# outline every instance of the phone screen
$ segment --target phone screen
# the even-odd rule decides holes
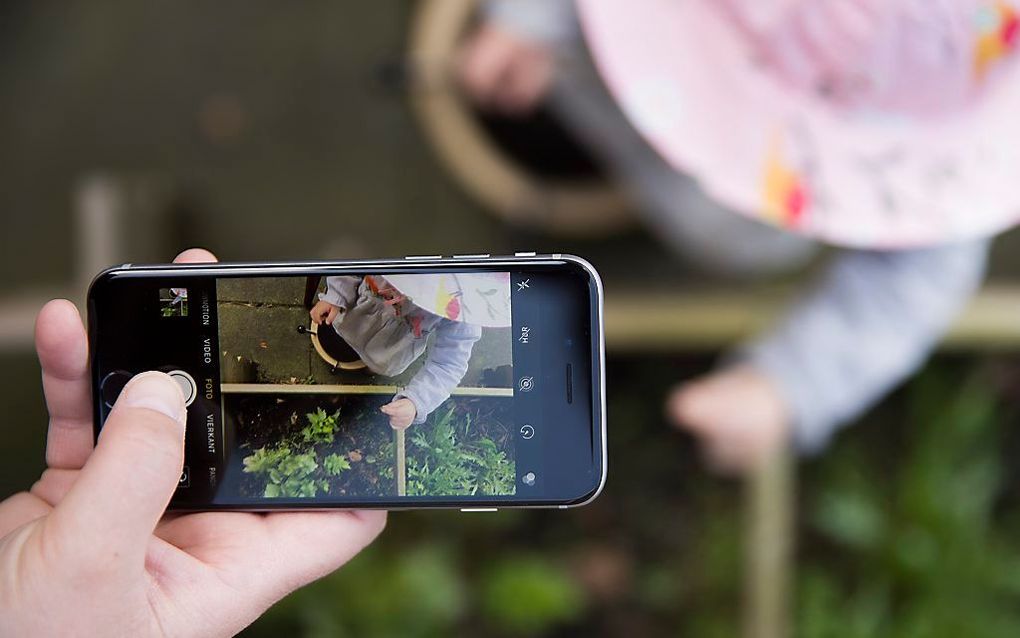
[[[573,503],[594,494],[603,472],[595,291],[589,274],[576,267],[541,265],[513,270],[506,267],[297,268],[247,268],[242,273],[227,267],[120,270],[101,278],[89,298],[98,425],[105,419],[122,387],[134,374],[149,369],[164,370],[180,384],[189,405],[184,469],[171,506],[178,508],[227,508],[322,507],[349,505],[388,506]]]

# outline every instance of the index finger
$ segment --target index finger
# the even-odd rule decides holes
[[[73,303],[66,300],[53,300],[42,308],[36,321],[35,342],[41,369],[44,395],[50,419],[47,435],[46,456],[47,467],[57,469],[81,469],[91,453],[94,445],[91,387],[88,364],[88,342],[81,317]],[[217,261],[215,255],[205,249],[193,248],[182,252],[174,259],[174,263],[204,263]]]
[[[88,372],[88,349],[86,333],[77,309],[69,300],[58,299],[49,302],[40,310],[35,327],[35,342],[42,373],[43,392],[50,419],[47,435],[46,462],[50,468],[81,469],[93,446],[91,388]]]
[[[217,257],[208,250],[201,248],[191,248],[183,251],[174,259],[174,263],[214,263],[218,261]]]

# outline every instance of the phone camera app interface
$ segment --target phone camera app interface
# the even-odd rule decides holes
[[[513,335],[511,317],[511,274],[480,271],[476,273],[432,273],[217,279],[215,289],[221,412],[222,431],[210,434],[223,439],[220,478],[215,497],[217,501],[238,502],[320,499],[385,500],[400,497],[433,498],[511,496],[521,483],[517,473],[515,444],[522,434],[514,419]]]

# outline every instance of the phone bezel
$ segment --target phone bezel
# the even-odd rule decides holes
[[[504,267],[508,270],[532,266],[557,266],[571,264],[588,274],[589,287],[594,293],[591,299],[592,387],[592,417],[598,421],[591,431],[598,436],[598,482],[592,491],[576,498],[564,501],[532,501],[514,496],[513,500],[457,499],[409,502],[402,500],[330,505],[289,501],[278,505],[252,506],[241,504],[172,504],[172,511],[261,511],[363,509],[407,510],[416,509],[447,509],[482,510],[531,508],[564,509],[581,506],[592,502],[604,489],[608,471],[605,376],[604,290],[601,278],[593,266],[582,257],[566,254],[520,256],[411,257],[400,259],[269,261],[265,262],[220,262],[197,264],[126,264],[103,270],[93,281],[88,294],[88,328],[90,344],[95,342],[94,292],[107,281],[118,276],[143,277],[161,277],[173,272],[196,271],[209,276],[281,276],[306,274],[310,271],[341,273],[376,268],[391,270],[419,270],[440,267]],[[98,436],[101,418],[98,396],[97,361],[100,355],[97,348],[89,348],[93,391],[94,434]]]

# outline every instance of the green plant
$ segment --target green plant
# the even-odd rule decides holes
[[[332,442],[338,426],[339,410],[329,415],[321,407],[315,412],[306,414],[308,423],[295,435],[275,445],[260,448],[242,460],[244,472],[262,476],[266,482],[263,492],[264,497],[313,497],[320,491],[329,492],[330,486],[328,481],[315,476],[319,466],[314,445]],[[323,468],[328,475],[335,476],[350,468],[350,462],[341,455],[331,454],[324,459]]]
[[[452,408],[430,428],[419,428],[412,438],[412,442],[418,453],[408,455],[407,478],[407,494],[414,495],[444,494],[449,495],[469,495],[475,492],[474,476],[468,461],[468,454],[458,442],[449,416],[452,412]]]
[[[243,459],[244,471],[250,473],[268,473],[277,466],[280,461],[290,455],[290,448],[286,446],[278,446],[269,448],[265,447],[257,449],[250,455]]]
[[[464,616],[471,609],[469,584],[460,566],[456,550],[423,537],[420,541],[397,547],[377,545],[369,548],[342,569],[300,590],[271,608],[246,635],[356,638],[442,638],[463,633],[457,630]]]
[[[295,454],[286,444],[271,448],[260,448],[251,455],[243,459],[244,472],[264,475],[266,481],[263,496],[270,498],[277,497],[314,497],[319,489],[328,491],[329,487],[327,481],[318,481],[312,475],[318,468],[314,452]]]
[[[485,494],[493,495],[513,493],[516,479],[514,464],[507,459],[505,452],[499,450],[494,441],[488,438],[477,441],[478,453],[476,461],[481,471],[478,478],[479,491]]]
[[[484,576],[482,592],[482,604],[487,616],[493,624],[507,630],[512,635],[533,635],[549,631],[559,624],[577,619],[584,611],[585,597],[580,585],[561,567],[537,555],[520,555],[501,560],[490,568]]]
[[[323,463],[323,467],[327,474],[334,476],[339,476],[342,472],[351,468],[350,461],[343,455],[332,453],[324,458]]]
[[[820,478],[810,512],[814,530],[839,554],[806,563],[801,573],[799,620],[802,635],[814,638],[868,636],[991,637],[1020,634],[1020,545],[1003,529],[999,505],[1006,485],[1001,424],[1009,420],[985,369],[961,373],[945,366],[929,370],[911,386],[906,424],[893,464],[874,455],[879,446],[868,445],[857,431],[851,444],[840,446]],[[887,438],[883,447],[895,447]]]
[[[299,434],[301,440],[305,443],[315,444],[332,442],[338,426],[339,414],[339,409],[332,414],[327,414],[322,408],[318,408],[316,412],[306,414],[308,424],[302,428]]]
[[[414,451],[408,455],[407,490],[408,495],[437,495],[512,494],[515,486],[515,466],[491,439],[483,438],[469,444],[459,440],[455,424],[455,406],[451,405],[430,427],[418,428],[411,439]]]

